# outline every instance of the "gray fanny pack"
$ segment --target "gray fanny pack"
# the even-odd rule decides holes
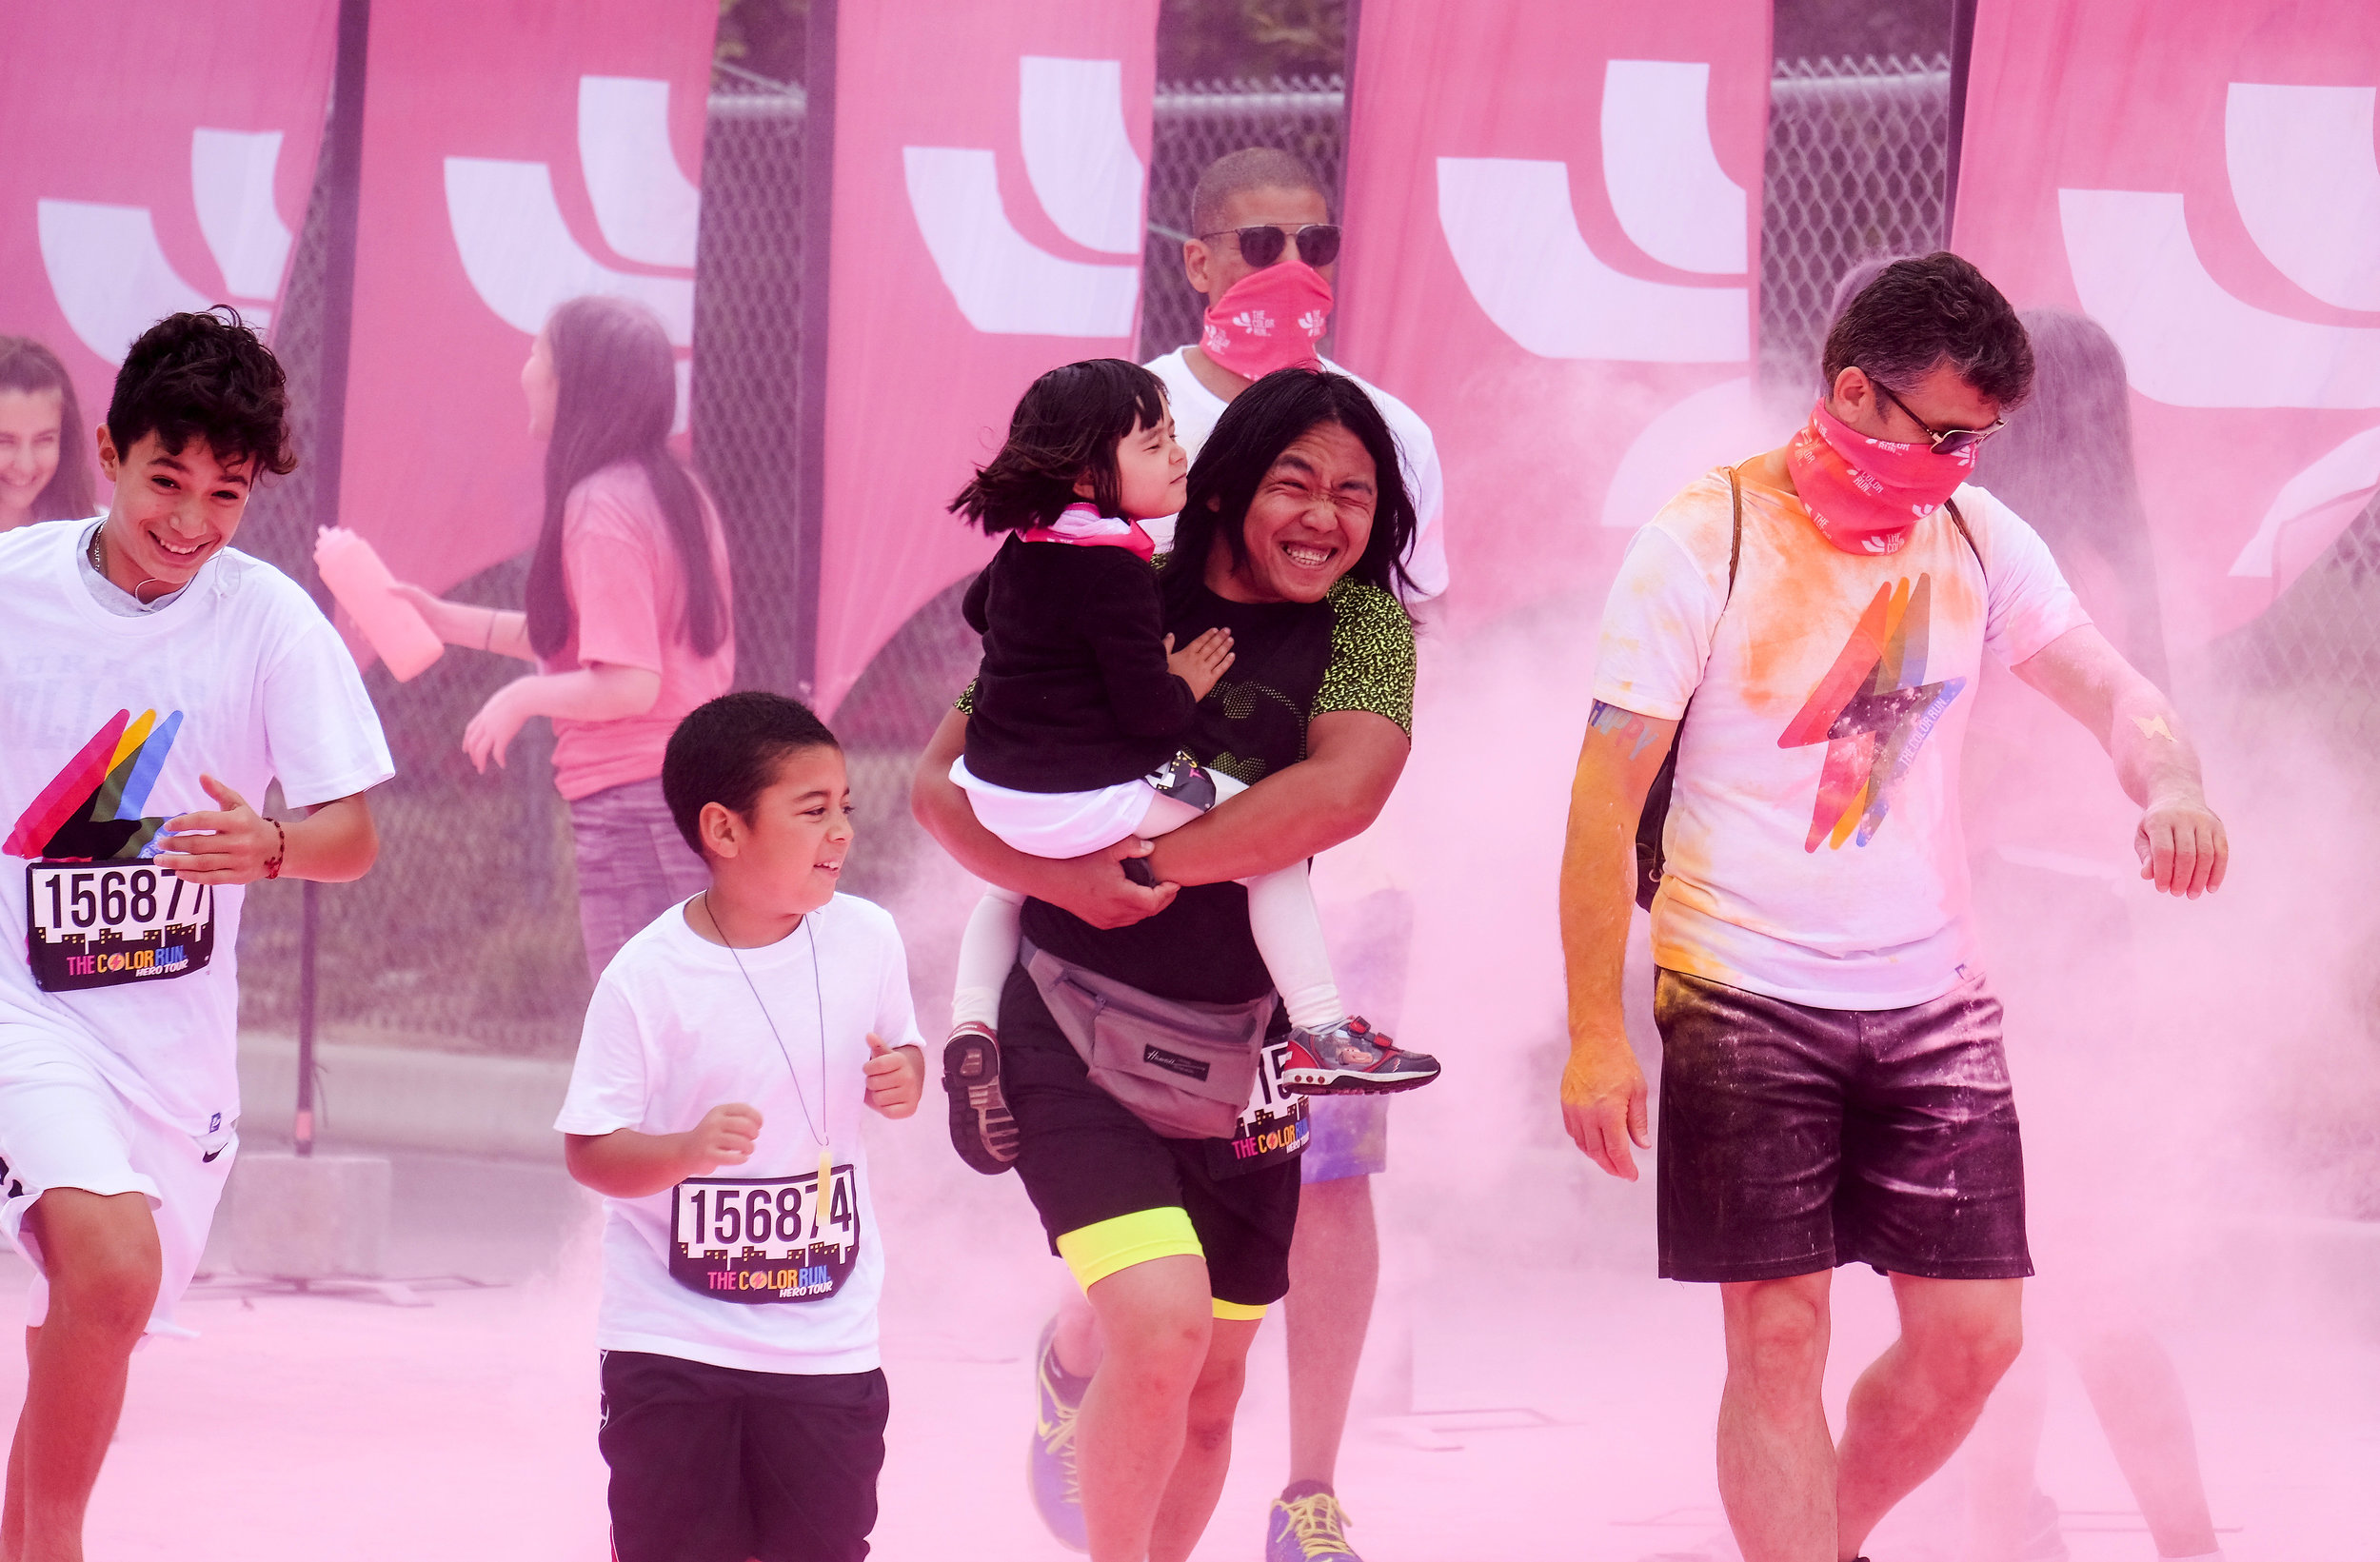
[[[1276,1005],[1272,995],[1245,1003],[1222,1004],[1162,999],[1054,956],[1025,941],[1021,948],[1022,962],[1058,1026],[1085,1063],[1091,1079],[1157,1133],[1167,1137],[1216,1138],[1231,1137],[1255,1085],[1260,1048]]]

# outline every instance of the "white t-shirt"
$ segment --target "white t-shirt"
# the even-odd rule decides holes
[[[1631,542],[1603,618],[1593,699],[1643,716],[1684,721],[1665,840],[1664,880],[1652,916],[1657,964],[1811,1007],[1873,1011],[1923,1003],[1952,989],[1976,959],[1968,915],[1968,868],[1957,806],[1960,747],[1986,647],[2013,666],[2088,620],[2038,534],[1982,488],[1965,484],[1954,495],[1983,564],[1939,510],[1894,554],[1855,556],[1828,544],[1796,498],[1745,482],[1741,557],[1732,600],[1726,595],[1732,516],[1726,472],[1718,468],[1685,488]]]
[[[818,1374],[870,1371],[879,1365],[877,1309],[884,1260],[869,1192],[862,1126],[868,1033],[893,1048],[919,1043],[902,947],[889,913],[864,900],[839,895],[774,946],[732,951],[703,939],[688,926],[680,904],[629,939],[604,973],[592,998],[558,1131],[597,1137],[625,1128],[657,1136],[690,1131],[713,1106],[742,1102],[764,1118],[755,1155],[742,1167],[720,1167],[713,1178],[763,1180],[817,1175],[823,1132],[840,1180],[848,1167],[850,1226],[836,1234],[856,1236],[857,1257],[835,1292],[809,1299],[738,1303],[695,1293],[672,1277],[673,1222],[695,1182],[642,1198],[606,1198],[598,1344],[751,1371]]]
[[[198,784],[209,773],[260,809],[275,779],[292,811],[366,791],[394,774],[387,747],[351,656],[306,591],[270,565],[231,548],[218,552],[170,603],[133,617],[104,608],[81,577],[78,556],[92,521],[43,523],[0,536],[0,824],[7,828],[0,885],[0,1024],[34,1023],[82,1052],[135,1105],[195,1135],[218,1131],[238,1117],[236,950],[244,889],[212,889],[212,957],[199,969],[72,990],[43,991],[35,979],[28,939],[32,860],[100,856],[89,838],[130,856],[91,862],[88,885],[67,874],[57,887],[95,892],[81,908],[62,897],[63,917],[44,919],[70,932],[78,912],[109,907],[111,921],[148,894],[173,910],[175,882],[143,864],[160,846],[151,821],[218,806]],[[41,876],[45,909],[51,876]]]
[[[1409,606],[1444,593],[1449,580],[1443,532],[1444,484],[1434,438],[1428,425],[1403,402],[1326,359],[1322,367],[1356,381],[1375,402],[1398,446],[1405,482],[1416,511],[1417,531],[1404,562],[1413,584],[1401,594]],[[1185,360],[1186,347],[1163,355],[1146,365],[1166,386],[1179,443],[1194,462],[1228,404],[1202,385]],[[1144,524],[1162,552],[1170,544],[1174,521],[1167,519]]]

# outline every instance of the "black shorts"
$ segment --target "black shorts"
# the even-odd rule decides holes
[[[1168,1138],[1158,1134],[1089,1078],[1086,1066],[1053,1019],[1031,978],[1019,966],[1011,969],[1001,1001],[999,1035],[1004,1094],[1020,1133],[1016,1169],[1057,1253],[1062,1253],[1085,1286],[1135,1260],[1194,1251],[1204,1257],[1218,1317],[1255,1317],[1288,1291],[1288,1255],[1297,1221],[1300,1177],[1296,1157],[1226,1176],[1230,1140]],[[1060,1242],[1094,1228],[1112,1237],[1105,1258],[1085,1260],[1081,1240]],[[1178,1243],[1165,1238],[1169,1228],[1180,1234]]]
[[[1810,1008],[1664,969],[1658,972],[1655,1010],[1663,1048],[1657,1160],[1659,1275],[1672,1279],[1724,1282],[1781,1278],[1858,1261],[1912,1276],[1966,1279],[2029,1276],[2019,1129],[2000,1038],[2000,1007],[1977,976],[1927,1004],[1879,1012]]]
[[[663,1354],[613,1350],[602,1358],[603,1422],[598,1444],[611,1473],[608,1494],[615,1562],[857,1562],[870,1552],[866,1538],[877,1518],[877,1481],[883,1460],[889,1394],[882,1370],[841,1374],[779,1374],[726,1368]]]

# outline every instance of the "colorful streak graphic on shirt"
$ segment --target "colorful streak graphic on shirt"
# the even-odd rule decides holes
[[[1804,851],[1815,852],[1822,841],[1836,850],[1848,840],[1865,847],[1888,813],[1893,795],[1914,762],[1940,717],[1967,684],[1963,677],[1925,683],[1930,624],[1931,579],[1924,574],[1879,587],[1833,665],[1777,741],[1781,748],[1829,744]]]
[[[144,818],[142,812],[181,726],[184,713],[173,711],[161,722],[153,708],[135,718],[123,709],[106,722],[18,819],[0,850],[10,856],[64,860],[129,860],[151,855],[164,818]]]

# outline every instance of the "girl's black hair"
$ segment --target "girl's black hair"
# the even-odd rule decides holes
[[[1368,545],[1347,575],[1387,591],[1409,580],[1402,563],[1418,525],[1416,511],[1405,484],[1398,447],[1379,410],[1356,380],[1324,370],[1293,366],[1261,377],[1228,405],[1190,469],[1186,499],[1172,542],[1172,558],[1160,582],[1170,611],[1186,610],[1204,577],[1205,562],[1219,534],[1238,565],[1249,555],[1244,530],[1247,512],[1266,475],[1289,445],[1318,427],[1336,424],[1365,446],[1376,465],[1377,501]]]
[[[97,513],[90,462],[92,430],[84,424],[79,400],[70,376],[52,351],[35,339],[0,335],[0,391],[12,390],[28,393],[53,390],[60,396],[61,418],[58,465],[51,478],[34,498],[30,513],[32,522],[82,518]]]
[[[1093,490],[1090,501],[1103,516],[1119,515],[1121,504],[1117,447],[1136,427],[1156,428],[1168,414],[1163,385],[1150,369],[1112,357],[1075,363],[1045,372],[1029,386],[1017,405],[1005,444],[989,464],[982,465],[948,507],[990,535],[1052,524],[1066,507],[1081,501],[1075,484],[1087,478]]]
[[[527,626],[531,646],[543,658],[560,652],[573,626],[563,556],[565,512],[569,495],[579,484],[606,467],[630,461],[642,466],[666,522],[684,583],[684,618],[678,630],[700,656],[710,657],[730,633],[729,611],[719,585],[703,495],[691,476],[666,448],[676,407],[676,363],[665,330],[650,310],[624,299],[588,296],[566,301],[555,309],[544,331],[560,390],[545,466],[544,521],[526,585]]]

